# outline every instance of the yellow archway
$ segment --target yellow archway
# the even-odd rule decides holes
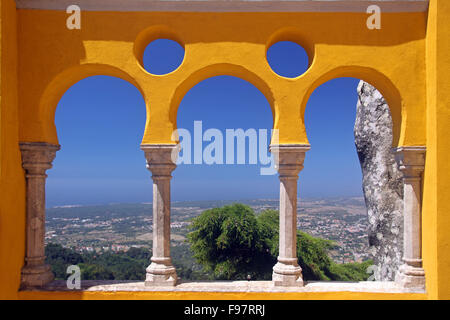
[[[401,128],[406,128],[406,123],[401,122],[406,118],[406,111],[402,111],[402,101],[401,96],[398,90],[386,76],[380,72],[370,68],[357,66],[347,66],[336,68],[320,76],[317,80],[312,83],[304,97],[301,104],[301,111],[303,122],[304,123],[305,110],[309,99],[314,90],[323,84],[333,79],[344,77],[350,77],[359,79],[367,82],[377,88],[386,100],[389,106],[393,123],[393,147],[397,147],[401,137]]]

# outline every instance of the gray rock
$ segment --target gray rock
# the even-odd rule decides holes
[[[370,250],[374,258],[374,263],[377,267],[375,275],[376,280],[385,281],[394,280],[396,271],[401,263],[403,248],[403,190],[402,175],[397,166],[392,149],[392,120],[389,107],[379,91],[362,80],[357,87],[358,97],[356,119],[354,129],[355,143],[362,170],[363,180],[363,188],[369,223],[368,233]]]

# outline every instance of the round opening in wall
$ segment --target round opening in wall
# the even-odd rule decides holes
[[[163,75],[172,72],[178,68],[181,64],[184,58],[185,52],[184,48],[178,42],[168,39],[158,39],[151,42],[145,49],[143,57],[143,61],[144,69],[148,72],[152,74],[159,75]]]
[[[270,46],[267,51],[267,60],[272,70],[279,76],[290,78],[295,78],[305,73],[309,66],[309,58],[304,48],[295,42],[289,41],[279,41]]]

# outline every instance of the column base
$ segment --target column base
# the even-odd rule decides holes
[[[21,288],[36,287],[42,287],[47,284],[54,280],[54,274],[52,273],[50,265],[44,264],[45,265],[31,266],[26,266],[22,268],[21,277]]]
[[[396,275],[395,282],[399,285],[404,288],[410,288],[425,289],[425,273],[423,268],[419,267],[415,267],[404,264],[404,265],[400,266],[398,273]]]
[[[146,270],[146,275],[145,286],[176,286],[178,279],[175,267],[169,264],[165,264],[152,262]],[[169,261],[170,264],[170,258]]]
[[[295,257],[295,264],[289,264],[283,263],[279,261],[273,268],[272,281],[274,286],[295,287],[300,287],[304,286],[302,275],[302,271],[301,267],[297,265],[297,260]]]

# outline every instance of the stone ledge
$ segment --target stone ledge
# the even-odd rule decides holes
[[[354,292],[377,293],[425,293],[425,290],[407,289],[400,287],[394,282],[379,282],[375,281],[355,282],[327,282],[323,281],[311,282],[307,282],[304,287],[275,287],[271,281],[214,281],[182,282],[174,287],[153,287],[145,286],[144,281],[123,281],[87,280],[81,281],[81,289],[68,289],[64,280],[56,280],[41,288],[28,288],[22,291],[48,291],[91,292],[136,292],[140,291],[145,292],[245,292],[263,293],[265,292],[284,293],[317,292]]]

